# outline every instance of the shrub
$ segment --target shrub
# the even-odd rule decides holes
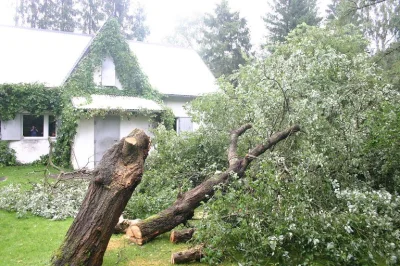
[[[9,148],[8,143],[7,141],[0,141],[0,167],[5,166],[12,166],[16,164],[16,157],[15,152],[13,149]]]

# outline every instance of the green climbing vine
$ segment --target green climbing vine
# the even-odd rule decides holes
[[[86,110],[74,108],[71,101],[72,97],[86,97],[90,103],[90,95],[96,94],[122,96],[140,97],[156,101],[162,105],[162,95],[151,86],[146,75],[142,71],[135,55],[131,53],[129,46],[120,31],[120,27],[116,19],[110,19],[103,27],[93,40],[65,83],[61,88],[47,88],[41,84],[5,84],[0,86],[0,120],[14,119],[15,115],[23,111],[36,115],[40,115],[44,112],[51,112],[57,116],[61,122],[58,128],[54,154],[54,163],[64,167],[70,166],[70,160],[72,143],[77,131],[78,122],[81,117],[90,118],[96,116],[103,116],[111,114],[117,114],[126,117],[145,115],[155,122],[165,123],[167,128],[172,128],[174,116],[171,110],[167,108],[162,112],[158,113],[150,112],[146,109],[134,111],[118,110]],[[96,70],[101,68],[103,62],[108,55],[114,60],[116,75],[123,89],[113,87],[104,87],[95,83],[93,78]]]
[[[55,146],[55,162],[62,166],[69,166],[71,153],[72,142],[76,132],[79,118],[82,117],[90,118],[96,116],[104,116],[108,114],[117,114],[129,117],[140,114],[149,115],[150,113],[145,110],[132,111],[120,110],[83,110],[74,108],[71,101],[71,97],[86,96],[90,102],[90,95],[95,94],[123,96],[133,96],[140,97],[152,100],[162,104],[161,94],[156,91],[150,84],[147,77],[142,71],[135,55],[131,53],[129,46],[121,32],[117,20],[111,19],[106,23],[92,42],[86,53],[73,71],[70,77],[63,87],[63,97],[64,107],[61,113],[61,124],[57,138],[57,142]],[[95,70],[100,68],[107,55],[113,58],[117,77],[121,84],[122,90],[115,87],[103,87],[96,84],[93,79]],[[166,114],[171,115],[170,111],[165,114],[151,114],[152,119],[160,122],[172,120],[165,118]]]
[[[42,84],[34,83],[36,84],[0,84],[0,120],[4,121],[14,119],[17,114],[23,112],[27,112],[33,115],[42,115],[46,112],[50,112],[56,115],[60,114],[61,110],[61,98],[60,89],[51,89],[47,88]]]

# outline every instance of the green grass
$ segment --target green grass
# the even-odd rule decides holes
[[[32,216],[28,216],[27,218],[19,219],[17,218],[15,213],[3,211],[0,211],[0,265],[47,265],[53,252],[58,248],[73,219],[68,219],[64,221],[53,221],[38,217]]]
[[[14,166],[12,167],[0,167],[0,177],[4,177],[8,178],[4,181],[0,182],[0,188],[12,184],[21,184],[22,188],[26,189],[30,188],[30,183],[34,182],[38,183],[43,182],[45,170],[45,166]],[[53,173],[57,173],[54,170]]]
[[[16,213],[0,210],[0,266],[19,265],[48,265],[53,254],[60,246],[67,231],[73,220],[69,219],[62,221],[54,221],[39,217],[28,215],[24,218],[17,218]],[[171,265],[170,262],[171,253],[187,249],[189,245],[181,244],[176,245],[169,242],[169,234],[166,233],[153,241],[143,246],[138,246],[134,244],[130,244],[124,235],[113,235],[109,243],[109,245],[104,257],[104,261],[103,265],[132,265],[147,266],[152,265],[156,266]],[[0,188],[7,185],[14,184],[20,184],[25,189],[29,189],[31,182],[43,182],[44,172],[44,166],[17,166],[15,167],[4,167],[0,168],[0,177],[6,176],[8,180],[0,182]],[[206,265],[199,263],[191,263],[190,266],[201,265]],[[227,262],[220,265],[234,265]]]
[[[35,266],[38,265],[48,265],[53,253],[59,248],[68,229],[72,222],[72,218],[64,221],[54,221],[45,219],[40,217],[30,216],[26,218],[18,219],[13,212],[0,211],[0,266],[19,265]],[[155,265],[159,266],[170,265],[171,253],[187,249],[189,245],[183,244],[170,244],[168,233],[157,238],[153,241],[143,246],[138,246],[134,244],[130,244],[124,235],[113,235],[109,243],[109,246],[104,257],[104,266],[119,265],[135,265],[146,266]],[[202,265],[206,265],[199,263],[191,263],[190,266]],[[228,262],[220,265],[233,265]]]

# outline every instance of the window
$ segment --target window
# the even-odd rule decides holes
[[[106,57],[102,64],[101,80],[102,86],[116,86],[116,77],[115,66],[112,58],[110,57]]]
[[[26,137],[43,137],[44,135],[44,115],[37,116],[29,115],[23,115],[23,136]]]
[[[193,130],[193,124],[190,117],[179,117],[177,118],[176,119],[176,129],[177,133],[184,132],[189,131],[187,132],[192,132]]]
[[[54,115],[40,115],[38,116],[26,114],[18,114],[14,119],[6,121],[1,121],[1,134],[3,140],[20,140],[23,138],[28,139],[37,137],[41,138],[54,137],[56,136],[57,121]]]

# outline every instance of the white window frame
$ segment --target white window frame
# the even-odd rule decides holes
[[[43,123],[43,136],[31,137],[33,136],[23,136],[23,116],[26,115],[31,115],[28,113],[23,113],[21,114],[17,114],[15,118],[13,120],[5,121],[1,121],[1,124],[2,140],[38,140],[47,139],[49,136],[49,116],[53,114],[42,114],[44,120]],[[49,137],[52,139],[56,139],[57,137],[57,132],[55,137]],[[13,127],[9,130],[8,128],[9,126]],[[7,131],[11,131],[13,133],[7,133]],[[56,130],[57,131],[57,127]]]

